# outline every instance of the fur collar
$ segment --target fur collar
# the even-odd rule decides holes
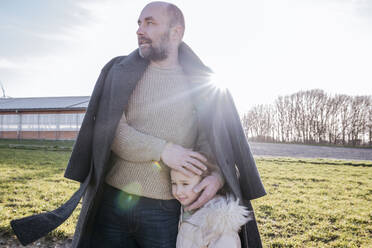
[[[224,233],[234,232],[238,232],[242,225],[246,224],[248,221],[253,220],[253,211],[248,211],[246,207],[239,205],[239,201],[231,195],[226,196],[217,196],[204,205],[201,209],[197,210],[186,222],[194,225],[199,226],[200,229],[204,238],[207,243],[215,237],[217,237]]]

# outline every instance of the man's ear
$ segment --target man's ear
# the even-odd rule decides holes
[[[173,40],[181,42],[183,37],[184,30],[182,26],[180,25],[175,25],[175,26],[171,28],[171,37],[169,37]]]

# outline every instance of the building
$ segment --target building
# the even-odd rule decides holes
[[[0,98],[0,139],[37,139],[60,140],[71,140],[75,139],[80,128],[90,97],[88,96],[75,96],[70,97],[46,97],[24,98]]]

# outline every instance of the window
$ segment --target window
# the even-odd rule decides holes
[[[82,122],[84,117],[85,113],[66,113],[62,114],[12,114],[0,115],[0,131],[79,131]]]
[[[20,120],[19,119],[19,115],[15,114],[8,114],[6,115],[0,115],[0,131],[17,131],[18,129]]]

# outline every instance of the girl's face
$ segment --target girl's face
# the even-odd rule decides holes
[[[184,206],[187,206],[194,202],[196,199],[200,194],[200,192],[196,194],[193,190],[193,188],[201,181],[201,177],[199,175],[195,175],[191,177],[188,177],[183,174],[182,173],[175,170],[171,170],[171,177],[172,193],[175,198]]]

